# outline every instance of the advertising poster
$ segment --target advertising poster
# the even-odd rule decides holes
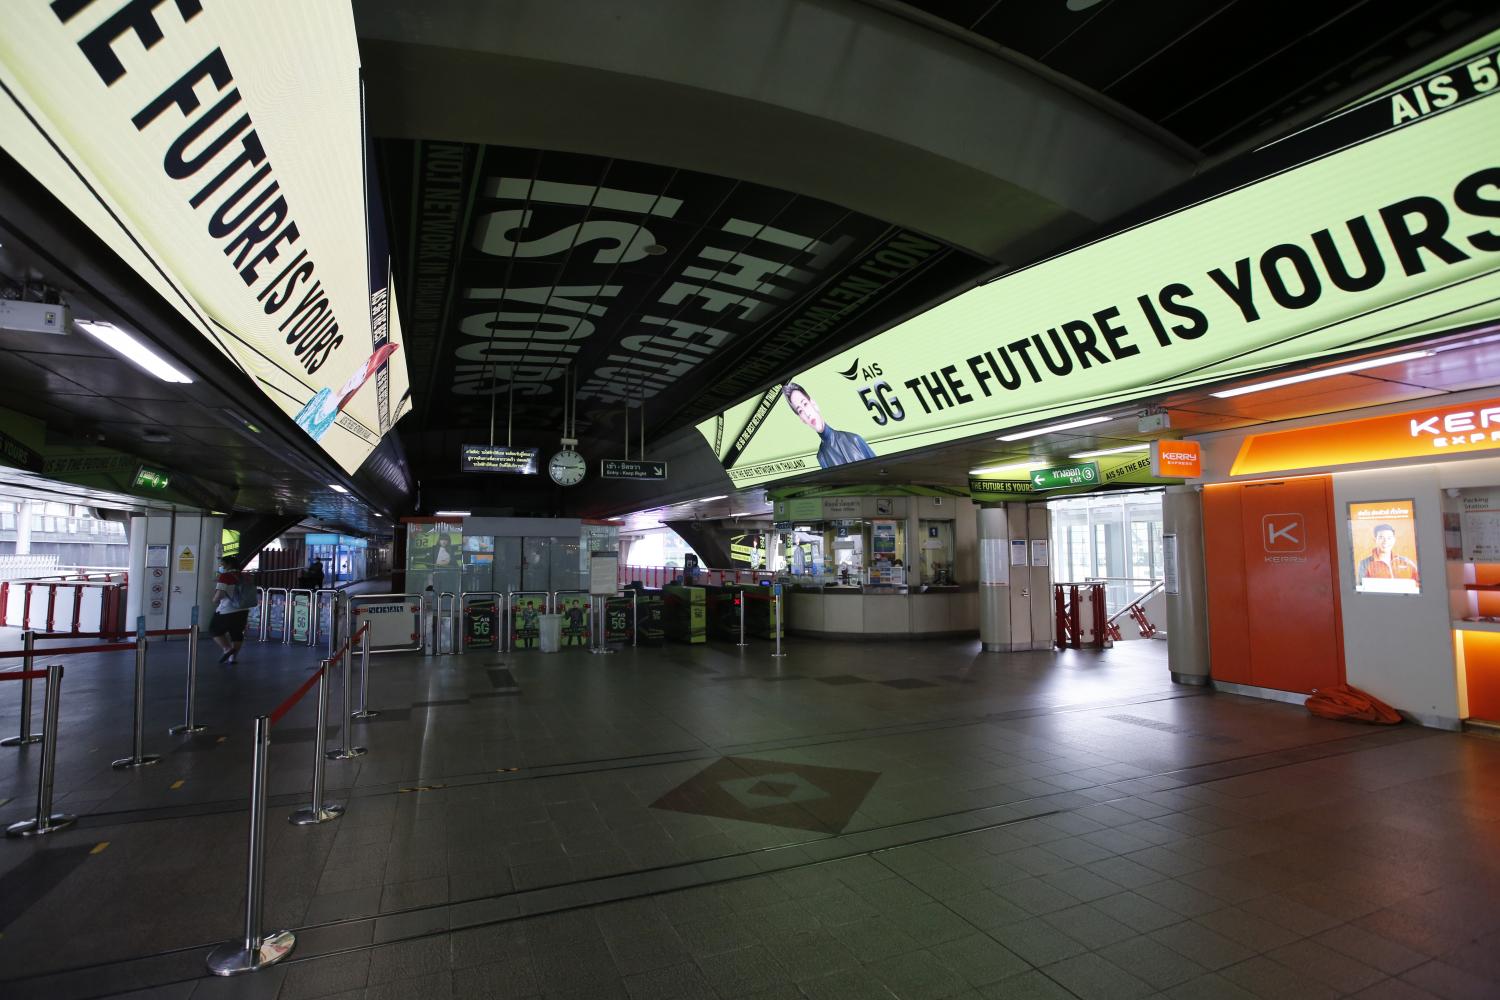
[[[438,592],[458,593],[461,577],[460,555],[463,549],[463,534],[461,525],[449,523],[418,523],[407,523],[407,570],[408,587],[418,590],[430,588]]]
[[[1447,67],[1454,98],[1428,115],[1392,116],[1383,132],[968,290],[804,370],[790,370],[768,389],[698,424],[737,489],[1096,410],[1103,416],[1133,417],[1133,401],[1352,350],[1370,350],[1493,319],[1500,278],[1494,267],[1494,136],[1500,133],[1500,99],[1488,58]],[[1417,258],[1409,243],[1415,203],[1451,249]],[[1390,99],[1372,98],[1376,114]]]
[[[533,649],[539,647],[540,629],[540,616],[545,610],[545,595],[539,594],[519,594],[514,597],[510,610],[511,620],[512,650]]]
[[[1355,590],[1368,593],[1419,594],[1420,585],[1413,499],[1349,503],[1348,519],[1355,567]]]
[[[572,646],[585,647],[591,645],[591,620],[589,600],[586,596],[575,594],[559,596],[557,612],[562,615],[561,632],[561,643],[564,648]]]
[[[169,4],[35,3],[7,18],[0,42],[0,140],[6,152],[52,193],[347,472],[354,472],[411,404],[398,315],[392,307],[385,237],[373,175],[367,177],[360,58],[351,4],[269,0],[248,4],[217,0]]]
[[[465,636],[465,647],[469,649],[487,649],[495,646],[498,611],[498,603],[492,599],[483,598],[466,602],[463,609]]]

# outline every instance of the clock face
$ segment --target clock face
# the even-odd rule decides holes
[[[556,484],[563,486],[577,485],[584,477],[586,472],[586,461],[579,453],[570,449],[563,449],[551,457],[548,467],[549,475]]]

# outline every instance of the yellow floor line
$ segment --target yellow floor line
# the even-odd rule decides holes
[[[181,788],[185,783],[185,779],[177,779],[170,787],[171,790],[177,790]]]
[[[109,846],[110,842],[108,841],[103,841],[95,845],[90,852],[91,855],[97,855],[101,853]]]

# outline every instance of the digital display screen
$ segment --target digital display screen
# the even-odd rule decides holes
[[[534,475],[539,471],[539,448],[517,448],[501,445],[465,444],[461,446],[461,467],[464,472]]]
[[[1401,94],[1376,98],[1357,109],[1373,122],[1362,140],[1302,163],[973,288],[795,375],[697,425],[738,488],[1090,412],[1133,420],[1132,400],[1319,359],[1333,352],[1374,349],[1492,320],[1500,286],[1500,164],[1494,143],[1500,127],[1496,50],[1445,69],[1449,100],[1415,105]]]
[[[384,227],[369,224],[376,183],[366,176],[359,50],[351,5],[265,0],[259,3],[149,4],[124,17],[121,3],[39,5],[7,20],[0,38],[0,141],[7,152],[109,246],[344,469],[353,473],[410,405],[407,371],[390,282]]]
[[[466,552],[476,553],[481,552],[494,552],[494,536],[480,535],[466,535],[463,540],[463,547]]]

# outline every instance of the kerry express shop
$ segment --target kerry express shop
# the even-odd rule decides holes
[[[1215,686],[1263,696],[1298,699],[1315,688],[1345,682],[1375,695],[1423,724],[1447,728],[1500,723],[1500,398],[1492,389],[1445,396],[1442,406],[1396,405],[1361,411],[1359,419],[1294,421],[1203,438],[1205,465],[1202,506],[1209,661]]]

